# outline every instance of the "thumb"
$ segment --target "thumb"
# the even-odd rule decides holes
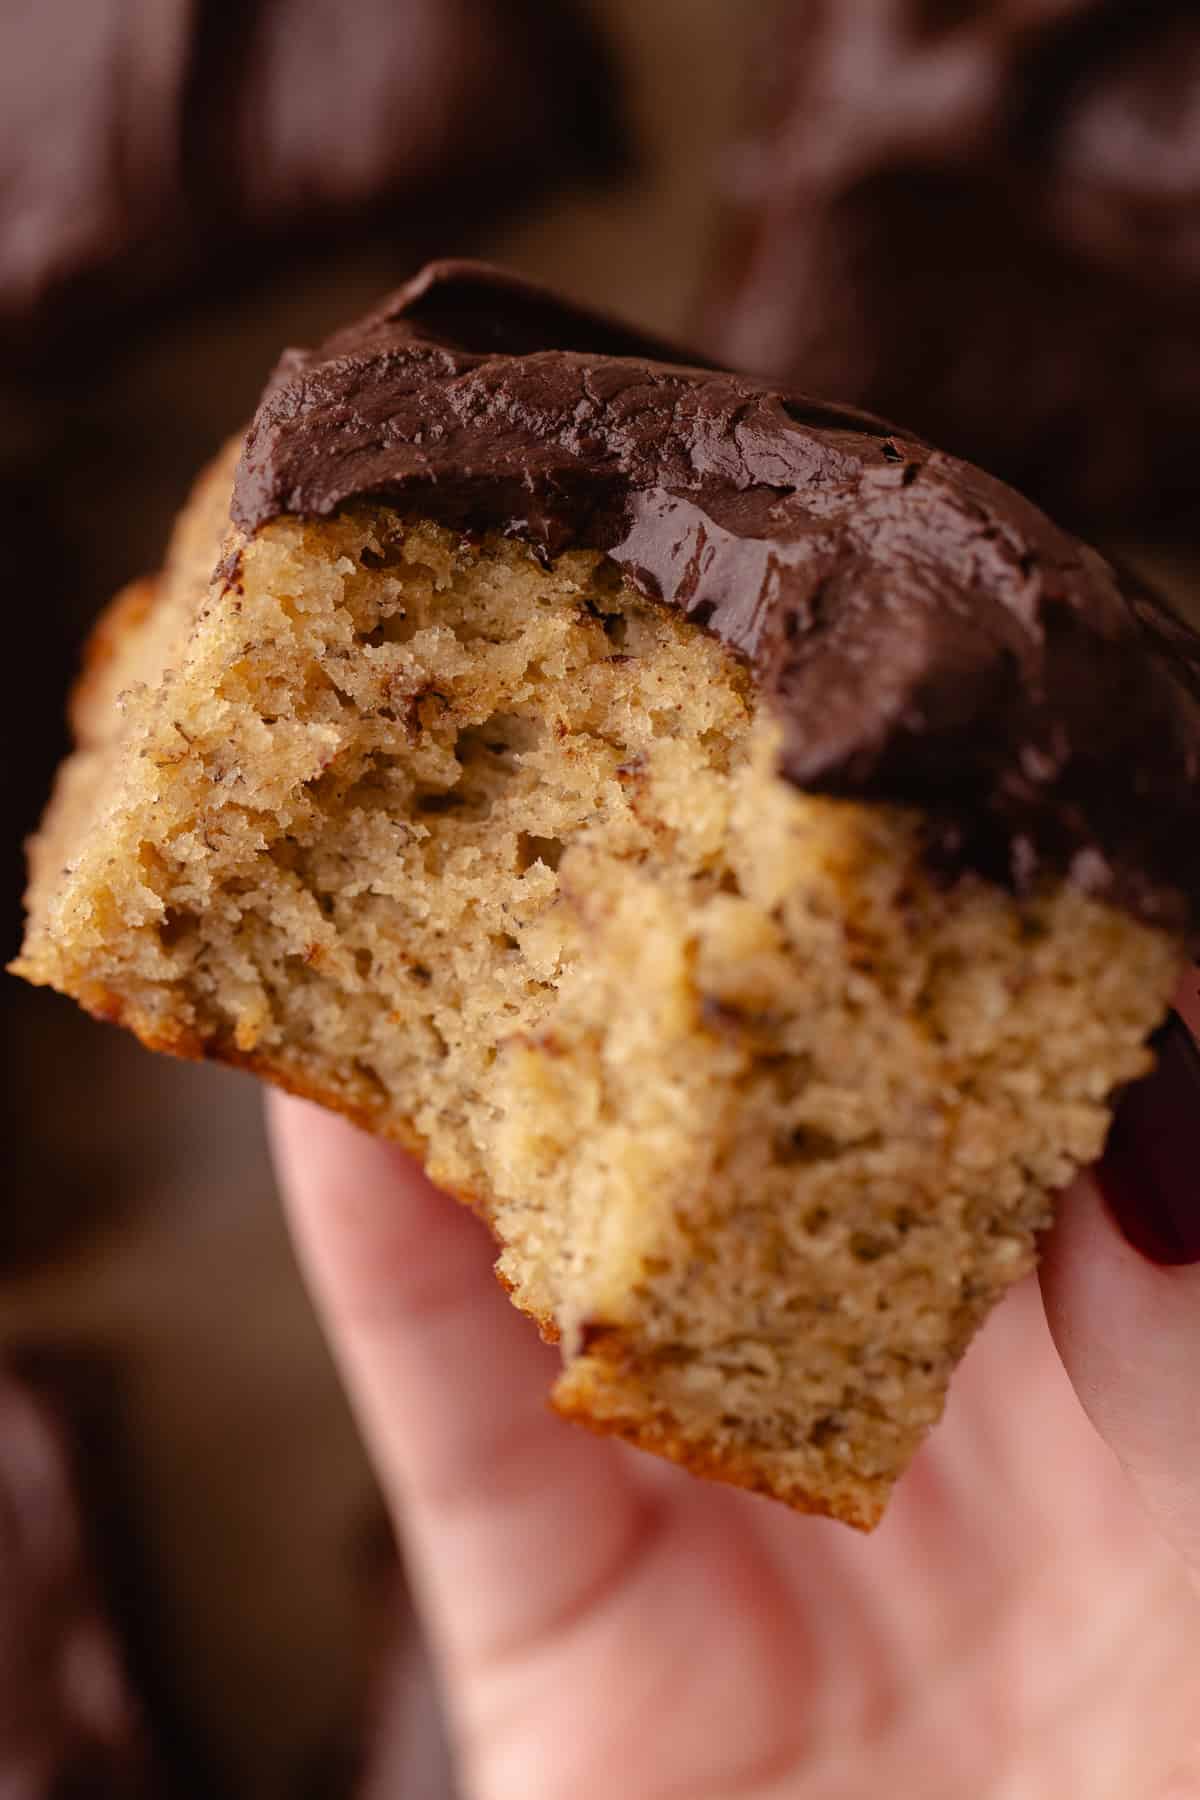
[[[1200,1574],[1200,1053],[1183,1019],[1174,1014],[1155,1042],[1159,1061],[1153,1074],[1127,1092],[1118,1110],[1103,1162],[1066,1195],[1046,1248],[1041,1276],[1048,1320],[1064,1364],[1092,1421],[1123,1464],[1159,1527],[1196,1573]]]

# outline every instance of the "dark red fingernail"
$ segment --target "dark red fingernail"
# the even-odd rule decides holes
[[[1128,1240],[1147,1258],[1161,1265],[1176,1266],[1200,1261],[1200,1052],[1187,1026],[1174,1012],[1151,1042],[1158,1059],[1154,1072],[1128,1089],[1119,1102],[1103,1159],[1095,1174],[1109,1207]]]

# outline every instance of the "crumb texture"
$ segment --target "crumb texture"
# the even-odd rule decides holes
[[[1062,884],[1020,901],[972,877],[942,889],[924,871],[919,820],[904,811],[804,796],[775,774],[777,735],[737,659],[706,633],[634,593],[601,556],[572,552],[548,567],[501,538],[469,542],[379,506],[355,505],[327,523],[282,519],[226,545],[216,580],[208,583],[230,472],[221,467],[197,496],[157,590],[135,592],[107,627],[75,709],[81,739],[34,850],[30,933],[18,968],[165,1048],[244,1062],[422,1150],[433,1177],[487,1214],[515,1300],[563,1343],[560,1409],[711,1473],[868,1525],[941,1404],[953,1365],[992,1301],[1029,1266],[1051,1193],[1101,1149],[1111,1089],[1146,1069],[1145,1038],[1164,1010],[1181,957],[1176,943]]]

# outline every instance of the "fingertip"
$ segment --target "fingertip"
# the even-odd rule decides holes
[[[397,1144],[370,1135],[327,1109],[287,1094],[272,1094],[268,1101],[268,1125],[282,1196],[300,1258],[337,1341],[392,1329],[399,1309],[419,1310],[450,1292],[492,1286],[494,1247],[486,1229],[456,1199],[434,1187],[416,1159]]]
[[[1156,1061],[1151,1074],[1127,1090],[1118,1106],[1103,1159],[1093,1175],[1111,1215],[1129,1242],[1148,1260],[1163,1267],[1182,1267],[1200,1263],[1200,1182],[1196,1179],[1200,1155],[1200,1055],[1189,1027],[1175,1011],[1152,1040]]]
[[[1200,1359],[1200,1267],[1155,1262],[1127,1237],[1094,1172],[1080,1179],[1062,1199],[1058,1219],[1045,1244],[1040,1276],[1048,1323],[1065,1369],[1093,1426],[1122,1464],[1163,1533],[1194,1568],[1200,1568],[1200,1429],[1194,1401],[1194,1371]]]
[[[271,1147],[282,1173],[306,1190],[316,1185],[312,1177],[340,1164],[356,1172],[368,1168],[377,1174],[389,1171],[398,1179],[415,1179],[428,1186],[418,1162],[398,1144],[368,1133],[344,1116],[327,1107],[281,1089],[268,1088],[265,1097],[266,1124]]]
[[[1160,1310],[1159,1290],[1165,1274],[1131,1245],[1118,1226],[1092,1171],[1080,1177],[1059,1199],[1054,1226],[1043,1241],[1039,1277],[1048,1323],[1059,1353],[1088,1411],[1094,1415],[1098,1405],[1136,1385],[1138,1362],[1131,1352]]]
[[[1177,1314],[1190,1324],[1200,1280],[1200,1058],[1190,1031],[1175,1012],[1152,1040],[1156,1058],[1154,1070],[1121,1096],[1102,1161],[1060,1199],[1056,1222],[1043,1247],[1042,1280],[1048,1315],[1065,1360],[1073,1358],[1082,1372],[1111,1362],[1127,1338],[1138,1341],[1133,1373],[1154,1363],[1162,1347],[1164,1325]]]

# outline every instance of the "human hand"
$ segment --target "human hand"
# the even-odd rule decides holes
[[[1091,1178],[1067,1197],[1042,1270],[1046,1310],[1032,1281],[1010,1294],[966,1357],[946,1413],[871,1539],[696,1478],[558,1420],[545,1405],[556,1360],[495,1284],[488,1235],[396,1150],[299,1101],[272,1100],[278,1166],[301,1255],[405,1544],[415,1591],[440,1666],[465,1792],[474,1800],[911,1800],[1191,1800],[1200,1794],[1200,1604],[1189,1572],[1200,1568],[1200,1267],[1156,1267],[1126,1241]],[[1179,1070],[1168,1064],[1110,1160],[1109,1181],[1129,1217],[1128,1171],[1179,1110]],[[1051,1342],[1046,1313],[1077,1393]]]

